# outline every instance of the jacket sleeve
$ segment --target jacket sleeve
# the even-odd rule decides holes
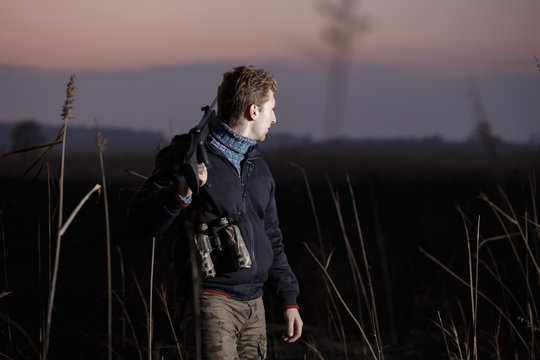
[[[298,282],[289,264],[284,250],[284,246],[282,240],[282,234],[279,225],[275,200],[275,184],[272,178],[270,198],[269,202],[265,211],[265,231],[271,242],[273,251],[273,262],[269,272],[269,279],[277,285],[277,291],[280,298],[282,308],[297,307],[297,297],[299,293],[299,289]]]
[[[128,222],[131,232],[136,235],[142,237],[154,236],[163,233],[172,223],[186,205],[181,200],[176,192],[176,184],[178,177],[182,174],[176,174],[175,169],[176,158],[174,146],[168,146],[160,151],[156,159],[155,167],[150,177],[147,179],[139,190],[130,201],[128,208]]]

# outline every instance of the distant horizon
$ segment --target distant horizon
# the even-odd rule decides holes
[[[373,137],[369,136],[361,137],[348,137],[345,135],[335,138],[316,138],[309,135],[295,134],[285,131],[269,132],[266,140],[261,144],[272,143],[274,139],[291,139],[298,142],[323,143],[336,141],[365,143],[368,142],[413,142],[436,141],[449,144],[465,144],[479,141],[472,133],[470,137],[462,139],[449,139],[439,134],[428,134],[421,136],[391,136]],[[146,128],[142,128],[136,129],[119,125],[98,125],[103,137],[107,138],[107,131],[131,133],[140,135],[161,136],[165,146],[175,135],[180,135],[188,131],[171,134],[167,134],[164,130]],[[4,126],[14,126],[21,121],[35,121],[38,125],[42,127],[42,131],[56,134],[56,130],[60,130],[62,123],[56,124],[45,123],[33,118],[24,118],[11,120],[7,120],[0,118],[0,129]],[[540,146],[540,135],[534,136],[524,141],[510,141],[495,135],[493,139],[507,145]],[[88,124],[80,124],[70,121],[69,128],[78,131],[86,131],[94,133],[99,128]],[[0,147],[7,144],[9,133],[5,133],[0,138]]]
[[[492,75],[455,77],[423,75],[408,72],[398,67],[382,66],[367,62],[352,62],[347,81],[345,103],[340,107],[343,112],[342,125],[329,123],[325,116],[325,109],[329,100],[328,73],[324,67],[304,67],[288,60],[253,64],[270,70],[277,77],[278,87],[276,112],[278,120],[270,132],[286,132],[299,136],[310,136],[315,139],[342,136],[353,138],[420,138],[428,136],[440,136],[451,141],[463,141],[474,131],[479,115],[474,113],[474,102],[478,100],[494,135],[510,142],[526,143],[540,134],[540,74],[532,65],[528,75]],[[227,62],[180,66],[154,67],[143,70],[99,71],[89,70],[77,73],[75,85],[78,89],[75,97],[73,122],[93,126],[96,119],[101,125],[158,130],[166,134],[186,132],[201,119],[200,108],[212,101],[223,73],[235,65]],[[9,120],[35,118],[46,124],[58,124],[65,97],[66,85],[72,72],[67,70],[39,70],[34,68],[0,66],[0,119]],[[329,134],[326,129],[335,125],[334,133]]]

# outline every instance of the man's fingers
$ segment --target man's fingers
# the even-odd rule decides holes
[[[292,334],[283,334],[281,338],[282,338],[282,340],[288,343],[292,343],[299,339],[301,336],[301,329],[297,328],[296,329]]]
[[[302,324],[296,322],[294,327],[294,331],[291,336],[292,338],[288,339],[290,343],[294,342],[301,337],[302,331]]]
[[[197,165],[197,169],[199,180],[199,187],[201,187],[206,183],[208,176],[208,174],[206,166],[204,163],[200,163]]]
[[[282,336],[282,340],[288,343],[292,343],[296,341],[301,336],[302,332],[303,323],[297,308],[289,308],[284,311],[284,317],[286,324],[287,328],[286,332]]]
[[[294,319],[291,319],[288,324],[288,329],[287,333],[288,337],[293,337],[294,335]]]

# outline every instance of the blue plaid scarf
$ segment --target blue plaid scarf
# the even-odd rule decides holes
[[[214,119],[210,132],[210,146],[222,152],[227,158],[236,168],[239,175],[241,172],[241,167],[240,165],[250,147],[255,145],[257,141],[243,136],[237,133],[226,124],[218,119]]]

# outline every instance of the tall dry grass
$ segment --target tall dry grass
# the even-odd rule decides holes
[[[49,197],[48,208],[49,258],[49,267],[54,259],[54,264],[53,268],[49,268],[49,287],[47,305],[46,318],[43,325],[43,330],[40,329],[41,352],[38,353],[40,359],[46,360],[49,354],[52,321],[55,299],[58,277],[61,249],[61,241],[63,236],[82,207],[88,200],[93,193],[101,190],[101,186],[97,184],[85,195],[69,216],[65,222],[63,218],[64,210],[64,186],[67,132],[67,124],[69,120],[74,118],[72,110],[76,92],[75,81],[75,75],[71,75],[66,90],[66,98],[62,110],[61,117],[63,124],[54,142],[29,147],[13,151],[2,155],[2,159],[7,156],[45,148],[45,149],[23,174],[24,177],[33,169],[39,165],[36,177],[40,174],[44,167],[47,171],[48,199]],[[58,198],[55,206],[51,205],[53,201],[51,191],[50,170],[48,160],[55,146],[62,144],[59,178],[58,181]],[[55,212],[52,208],[56,208],[57,225],[55,251],[55,255],[52,259],[52,220]],[[17,326],[20,332],[30,339],[32,339],[21,326]],[[10,330],[13,322],[8,318],[8,326]],[[41,282],[41,266],[39,266],[39,282]],[[42,254],[38,251],[40,257],[39,262]],[[4,267],[4,271],[7,271],[7,267]],[[5,260],[5,250],[4,252],[4,262]],[[33,340],[29,342],[33,345]]]
[[[534,359],[540,352],[540,322],[538,310],[538,299],[540,295],[540,269],[538,265],[540,257],[540,225],[538,221],[536,179],[533,173],[529,178],[530,198],[528,202],[529,209],[525,208],[521,214],[517,213],[513,204],[502,188],[499,188],[500,203],[483,193],[479,197],[488,207],[504,235],[483,236],[480,227],[480,216],[475,227],[460,208],[459,210],[464,220],[467,243],[468,263],[468,280],[456,272],[422,248],[418,249],[442,269],[469,289],[471,312],[469,316],[464,316],[466,323],[470,324],[471,331],[466,331],[467,325],[460,332],[452,322],[449,328],[444,326],[441,319],[440,326],[444,334],[452,338],[452,349],[447,350],[449,359],[477,359],[491,356],[498,359],[505,358],[523,358]],[[499,289],[487,288],[483,290],[478,278],[481,271],[486,280],[495,281]],[[470,226],[476,229],[475,254],[471,251],[469,235]],[[486,323],[490,316],[479,317],[481,313],[494,314],[497,320],[497,324]],[[509,253],[513,262],[503,262]]]
[[[331,303],[335,296],[359,331],[370,354],[373,359],[384,360],[383,345],[379,323],[373,282],[356,204],[354,191],[348,176],[346,180],[352,205],[356,228],[361,250],[360,260],[364,265],[362,273],[358,264],[357,256],[351,245],[345,223],[340,200],[329,179],[328,183],[329,189],[336,212],[346,252],[357,300],[357,311],[355,315],[350,306],[342,295],[342,292],[329,272],[329,267],[332,260],[332,253],[326,259],[323,239],[314,199],[306,172],[300,165],[290,162],[288,163],[301,171],[315,219],[320,248],[318,252],[322,255],[322,259],[318,258],[308,243],[304,241],[304,246],[323,274],[324,283]],[[369,315],[370,323],[368,332],[361,318],[364,306]],[[348,358],[346,339],[344,334],[341,339],[344,343],[345,357]],[[334,307],[326,306],[330,309],[335,308],[335,314],[340,315],[337,307],[333,303]],[[340,317],[340,329],[344,328]],[[366,290],[366,281],[368,285]]]
[[[58,218],[57,222],[58,226],[56,246],[55,262],[49,294],[47,314],[47,318],[45,328],[43,346],[43,359],[46,360],[48,355],[50,339],[50,333],[56,288],[62,236],[60,235],[60,231],[63,225],[63,214],[64,180],[64,169],[66,150],[67,126],[67,120],[71,119],[75,116],[71,113],[73,101],[75,97],[76,89],[74,84],[75,76],[72,75],[67,85],[66,94],[66,98],[61,115],[64,122],[61,132],[62,134],[62,143],[61,162],[59,180]],[[48,148],[49,152],[52,151],[52,147]]]
[[[108,199],[107,186],[103,156],[103,152],[105,151],[106,140],[102,136],[96,121],[96,143],[98,150],[103,193],[104,213],[105,217],[106,239],[107,269],[107,309],[108,315],[107,319],[108,337],[108,359],[112,360],[113,345],[112,342],[112,335],[113,331],[112,326],[112,271],[111,248],[110,223]]]

